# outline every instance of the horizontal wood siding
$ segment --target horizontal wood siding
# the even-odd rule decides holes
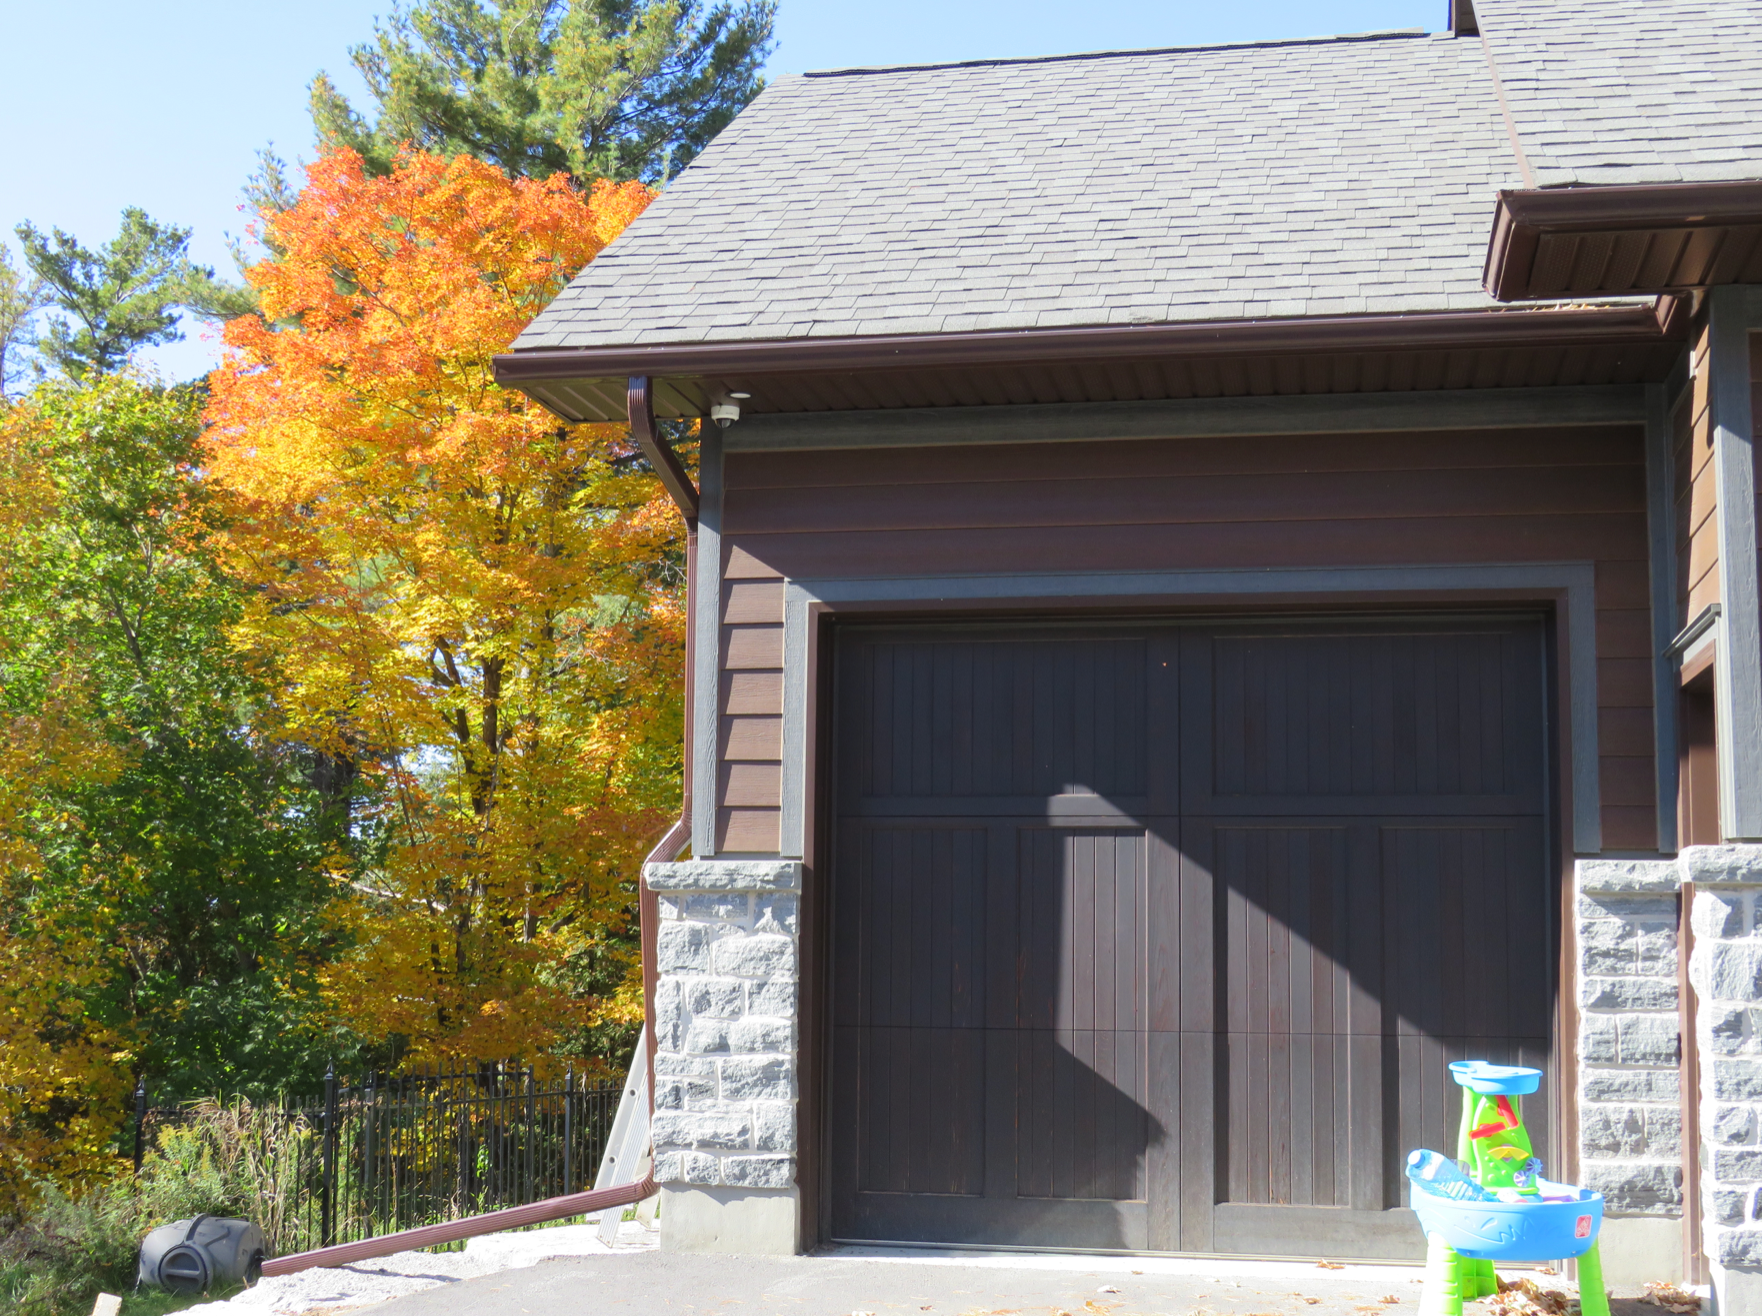
[[[751,850],[776,833],[779,799],[752,766],[777,763],[781,728],[781,584],[782,578],[983,572],[1465,564],[1592,560],[1596,568],[1603,842],[1609,849],[1650,849],[1656,845],[1643,431],[1637,426],[1033,444],[911,449],[728,453],[724,509],[723,792],[719,817],[728,850]],[[1689,456],[1679,432],[1678,465]]]
[[[783,664],[783,579],[774,570],[723,583],[719,693],[721,704],[716,824],[716,848],[723,853],[777,853],[780,842]]]

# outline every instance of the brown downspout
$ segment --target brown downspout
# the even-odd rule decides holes
[[[638,1182],[551,1198],[525,1205],[268,1260],[261,1267],[265,1278],[316,1268],[337,1267],[377,1257],[630,1204],[651,1197],[658,1189],[652,1171]],[[694,594],[699,494],[672,450],[657,434],[648,377],[636,376],[629,379],[628,402],[631,432],[684,517],[686,528],[686,584],[684,766],[680,817],[648,854],[645,863],[674,861],[689,846],[692,828],[694,658],[696,637]],[[639,877],[639,907],[645,1023],[651,1040],[647,1051],[649,1112],[652,1124],[655,1086],[654,1004],[658,902],[644,880]]]

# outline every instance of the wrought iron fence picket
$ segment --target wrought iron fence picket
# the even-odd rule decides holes
[[[236,1103],[233,1110],[254,1112],[251,1135],[264,1143],[252,1151],[265,1194],[261,1224],[274,1254],[283,1255],[335,1242],[347,1242],[573,1192],[590,1180],[605,1151],[621,1090],[618,1084],[588,1085],[571,1070],[555,1083],[543,1083],[525,1066],[496,1066],[465,1072],[426,1071],[398,1076],[369,1075],[352,1084],[328,1074],[323,1096],[285,1099],[271,1104]],[[143,1088],[138,1092],[133,1131],[135,1155],[159,1150],[163,1130],[194,1121],[195,1107],[151,1107]]]

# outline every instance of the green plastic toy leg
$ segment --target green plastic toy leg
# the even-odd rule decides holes
[[[1472,1263],[1468,1263],[1449,1247],[1440,1234],[1428,1235],[1428,1252],[1425,1276],[1418,1316],[1462,1316],[1464,1295],[1462,1281],[1464,1273]]]
[[[1498,1284],[1493,1261],[1489,1259],[1466,1259],[1463,1264],[1470,1274],[1469,1282],[1465,1284],[1462,1295],[1465,1300],[1495,1295],[1498,1291]]]
[[[1592,1247],[1578,1259],[1578,1280],[1581,1316],[1610,1316],[1610,1310],[1600,1257],[1600,1243],[1593,1243]]]

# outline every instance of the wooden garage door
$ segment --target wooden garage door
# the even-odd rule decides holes
[[[831,872],[833,1005],[828,1161],[832,1236],[841,1239],[1284,1255],[1411,1257],[1421,1252],[1398,1166],[1409,1147],[1450,1147],[1456,1104],[1444,1065],[1465,1055],[1548,1065],[1554,944],[1545,838],[1543,640],[1537,620],[1472,619],[1051,628],[844,628],[837,637],[835,854]],[[1547,1156],[1546,1101],[1526,1112]]]

